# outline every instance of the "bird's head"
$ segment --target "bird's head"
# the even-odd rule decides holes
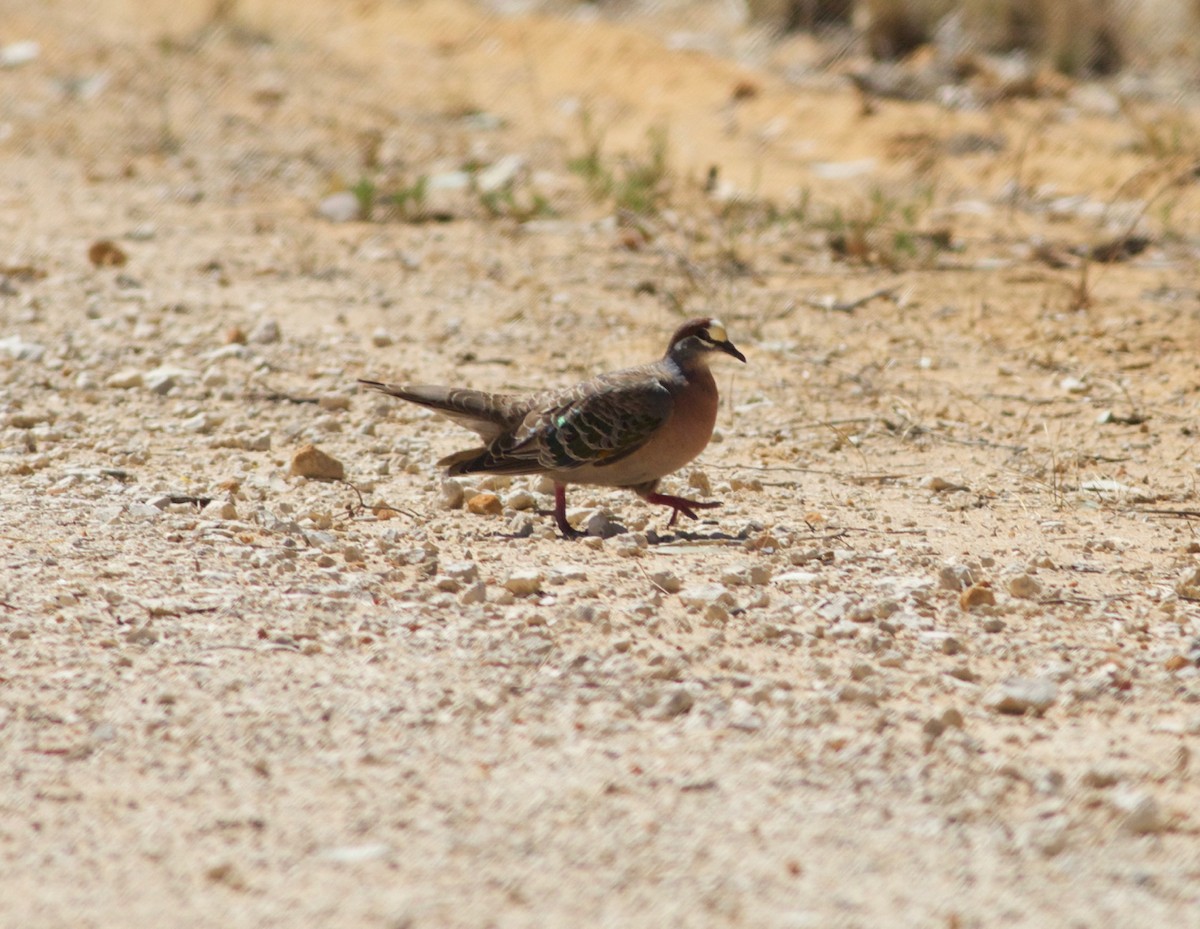
[[[715,353],[721,353],[734,357],[745,364],[746,358],[729,340],[724,326],[718,319],[707,317],[693,318],[681,326],[672,337],[665,356],[684,366],[693,365],[697,363],[707,365]]]

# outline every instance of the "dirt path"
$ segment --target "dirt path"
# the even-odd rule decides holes
[[[967,111],[884,100],[867,116],[853,90],[829,76],[789,85],[778,70],[672,50],[628,25],[490,17],[459,3],[247,3],[214,25],[207,4],[90,2],[86,11],[19,2],[2,41],[37,40],[35,59],[0,70],[0,654],[0,924],[7,926],[752,926],[1200,926],[1197,741],[1200,731],[1200,541],[1195,537],[1200,320],[1196,112],[1137,102],[1138,123],[1094,86]],[[507,388],[548,386],[654,357],[682,314],[718,314],[752,363],[719,371],[724,398],[715,444],[673,485],[725,505],[680,535],[630,493],[573,490],[573,519],[606,512],[628,531],[572,544],[557,539],[539,481],[444,485],[432,462],[465,444],[455,426],[354,388],[356,376]],[[661,210],[623,225],[595,187],[653,163],[655,126],[666,130],[668,171],[645,189]],[[292,454],[310,442],[342,461],[351,486],[289,476]],[[1131,228],[1148,243],[1127,261],[1081,264],[1083,250],[1124,245]],[[331,222],[354,184],[377,221]],[[500,516],[464,510],[464,495],[496,494]],[[500,179],[493,195],[460,183],[463,168]],[[699,189],[718,164],[716,197]]]

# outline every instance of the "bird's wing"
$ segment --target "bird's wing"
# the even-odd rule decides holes
[[[494,442],[484,455],[471,464],[471,470],[516,474],[546,471],[566,471],[585,466],[604,467],[620,461],[640,449],[666,421],[673,407],[672,393],[661,381],[642,372],[623,372],[618,376],[602,376],[538,405],[515,432]]]

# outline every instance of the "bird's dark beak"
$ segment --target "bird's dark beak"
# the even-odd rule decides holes
[[[720,350],[746,364],[746,358],[730,341],[726,341],[715,343]]]

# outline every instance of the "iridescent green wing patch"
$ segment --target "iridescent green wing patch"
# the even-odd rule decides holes
[[[576,398],[545,412],[528,435],[506,453],[513,457],[535,456],[541,467],[547,470],[568,470],[586,465],[603,466],[615,463],[644,445],[670,414],[672,402],[669,392],[657,381],[606,385],[604,389]]]

